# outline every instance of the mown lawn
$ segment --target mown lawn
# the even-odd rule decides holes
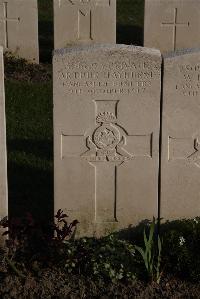
[[[16,81],[7,78],[6,83],[6,105],[7,127],[8,167],[9,201],[9,205],[10,215],[22,215],[28,211],[32,213],[34,217],[47,220],[52,217],[53,209],[53,123],[52,84],[51,80],[44,83],[36,83]],[[117,43],[123,43],[141,45],[143,32],[143,0],[117,0]],[[51,61],[53,46],[53,0],[39,0],[39,28],[40,58],[41,62],[50,65]]]
[[[10,211],[11,215],[20,215],[30,211],[35,217],[44,218],[50,215],[53,209],[53,159],[52,154],[53,150],[52,139],[53,141],[52,112],[52,89],[51,82],[42,84],[33,83],[11,82],[6,82],[6,104],[7,126],[8,167],[9,189],[9,197]]]
[[[138,45],[142,45],[143,43],[143,34],[144,12],[144,0],[117,0],[117,43],[121,43]]]

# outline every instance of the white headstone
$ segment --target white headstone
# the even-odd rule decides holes
[[[160,49],[162,53],[172,51],[179,49],[189,48],[200,47],[200,41],[199,37],[200,33],[200,0],[145,0],[145,14],[144,37],[144,46],[154,48]]]
[[[38,63],[39,61],[39,56],[38,33],[38,13],[37,0],[0,0],[0,43],[4,48],[5,51],[11,52],[15,55],[28,60],[31,62]]]
[[[116,46],[99,46],[56,50],[54,57],[54,130],[55,210],[64,209],[71,219],[76,219],[80,220],[79,235],[103,235],[113,230],[126,228],[130,225],[135,224],[144,219],[150,219],[157,215],[159,146],[160,106],[160,88],[161,58],[160,51],[131,46],[120,45]]]
[[[163,105],[162,152],[161,177],[161,216],[166,220],[182,218],[191,218],[200,215],[200,132],[200,50],[189,50],[187,51],[180,51],[174,54],[166,56],[164,60]]]
[[[54,0],[54,45],[55,49],[61,48],[75,44],[82,44],[105,43],[116,43],[116,0]]]
[[[5,110],[5,101],[4,80],[4,75],[3,54],[3,49],[4,48],[0,47],[0,166],[1,164],[0,171],[0,219],[5,218],[3,217],[8,216],[8,202],[7,181],[7,163],[6,144],[6,131]],[[0,243],[2,238],[1,234],[1,230],[0,232]]]

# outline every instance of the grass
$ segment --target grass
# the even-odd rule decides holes
[[[53,19],[53,0],[38,0],[39,17],[39,20],[42,21],[47,21],[47,22]]]
[[[144,12],[144,0],[117,0],[117,43],[121,43],[139,45],[143,45],[143,34]]]
[[[7,126],[8,167],[9,197],[10,211],[11,215],[18,215],[23,214],[29,211],[34,215],[40,218],[44,217],[44,213],[48,215],[52,214],[53,200],[53,172],[52,168],[53,160],[52,154],[53,150],[52,142],[53,138],[52,134],[53,130],[52,123],[52,88],[51,83],[47,83],[41,84],[35,83],[15,82],[6,82],[6,104]]]
[[[117,0],[117,20],[118,24],[128,25],[133,26],[143,27],[144,9],[144,0]]]
[[[52,97],[52,82],[38,83],[19,82],[7,79],[6,84],[6,104],[7,126],[8,167],[9,201],[10,216],[23,215],[29,210],[35,218],[49,219],[52,215],[53,211],[53,131],[52,116],[53,112]],[[143,10],[144,0],[117,0],[117,43],[137,44],[142,45]],[[39,31],[40,53],[40,61],[50,66],[53,47],[53,0],[38,0],[39,14]]]
[[[39,35],[40,55],[40,61],[45,62],[50,62],[53,48],[53,0],[40,0],[38,1],[39,29]]]

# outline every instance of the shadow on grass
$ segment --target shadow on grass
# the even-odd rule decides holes
[[[43,159],[51,161],[53,160],[53,141],[48,140],[42,141],[44,140],[31,140],[29,139],[25,140],[21,140],[17,139],[15,140],[8,140],[7,142],[7,146],[10,150],[15,151],[25,152],[27,154],[32,154],[35,156],[41,158],[39,159]]]
[[[45,63],[51,63],[52,59],[52,53],[54,45],[53,38],[53,21],[49,20],[51,21],[39,21],[39,42],[40,58],[40,62]]]
[[[117,28],[117,43],[120,44],[130,44],[139,46],[143,46],[143,28],[139,27],[140,26],[124,25],[118,25]]]
[[[47,222],[52,221],[54,212],[53,209],[53,170],[46,170],[38,169],[26,166],[22,166],[16,163],[10,162],[8,164],[8,174],[9,196],[9,217],[23,217],[27,212],[31,213],[36,220],[41,220]]]
[[[39,42],[40,58],[40,62],[45,63],[51,63],[52,59],[53,41],[53,0],[38,0],[38,4],[39,24]]]

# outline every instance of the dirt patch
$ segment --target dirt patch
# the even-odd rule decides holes
[[[200,290],[200,284],[193,284],[188,282],[184,282],[174,278],[169,278],[164,280],[158,285],[154,283],[149,284],[139,281],[135,281],[124,284],[120,283],[116,284],[112,283],[107,283],[101,280],[94,282],[87,277],[70,275],[60,270],[54,268],[43,270],[37,273],[37,277],[31,274],[27,275],[26,280],[23,281],[15,275],[1,274],[0,294],[0,298],[8,299],[33,298],[58,298],[62,299],[67,298],[73,299],[84,298],[90,299],[95,298],[139,298],[143,299],[162,298],[176,299],[187,298],[199,298]]]
[[[4,57],[5,71],[5,80],[13,80],[29,82],[34,82],[38,83],[47,82],[51,80],[52,78],[52,68],[51,64],[35,64],[29,63],[24,59],[20,59],[16,58],[7,52]]]

